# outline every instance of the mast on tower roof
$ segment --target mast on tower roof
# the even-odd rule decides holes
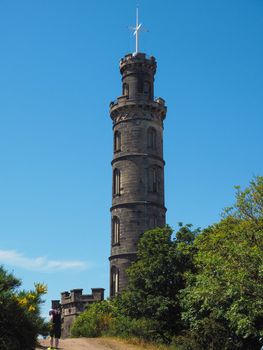
[[[134,30],[135,39],[136,43],[135,48],[135,53],[136,55],[139,51],[139,33],[142,31],[147,31],[147,30],[143,28],[141,22],[139,25],[139,10],[137,6],[136,11],[136,25],[135,27],[131,27],[132,30]]]

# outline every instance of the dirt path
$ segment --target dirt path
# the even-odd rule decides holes
[[[105,338],[79,338],[75,339],[62,339],[59,345],[59,349],[64,350],[141,350],[142,348],[138,346],[127,344],[124,342],[118,340]],[[49,346],[49,340],[41,340],[41,347],[36,350],[45,349]]]

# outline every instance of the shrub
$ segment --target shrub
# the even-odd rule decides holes
[[[160,336],[156,330],[158,326],[157,322],[144,318],[136,319],[125,316],[118,316],[111,320],[109,331],[108,330],[108,335],[121,337],[124,338],[137,338],[142,339],[146,341],[152,341],[156,342],[160,341]]]
[[[18,288],[22,283],[12,275],[7,273],[1,266],[0,268],[0,350],[32,350],[36,348],[38,334],[45,334],[47,330],[47,326],[44,321],[40,316],[40,311],[39,306],[42,301],[41,299],[42,295],[46,293],[46,286],[39,284],[35,284],[35,289],[28,292],[26,291],[18,291]]]
[[[108,331],[111,322],[114,316],[115,312],[115,307],[111,302],[107,301],[104,301],[92,304],[87,307],[86,311],[80,314],[74,322],[71,329],[71,335],[77,337],[81,336],[86,337],[96,337],[100,336]]]
[[[218,321],[211,317],[209,318],[205,318],[199,321],[195,328],[187,331],[182,335],[174,338],[172,343],[175,347],[176,350],[201,350],[205,349],[210,350],[227,350],[242,349],[241,344],[236,336],[235,337],[223,322]]]

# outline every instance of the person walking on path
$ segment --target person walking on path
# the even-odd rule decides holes
[[[49,311],[50,321],[50,347],[47,349],[52,350],[50,349],[54,350],[58,349],[59,344],[59,340],[61,336],[61,314],[59,309],[53,310],[55,309],[53,309]],[[52,346],[56,345],[55,346],[55,347]],[[55,343],[54,341],[55,339]]]

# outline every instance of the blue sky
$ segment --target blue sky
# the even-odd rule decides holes
[[[121,56],[134,51],[134,38],[127,27],[135,24],[136,1],[40,0],[0,0],[0,201],[0,263],[23,280],[23,287],[30,289],[36,280],[48,284],[49,290],[42,314],[47,314],[50,300],[59,298],[61,291],[82,287],[88,294],[91,287],[104,287],[108,296],[110,237],[112,126],[109,114],[109,103],[121,94],[121,83],[118,65]],[[186,0],[148,1],[139,1],[141,22],[150,32],[141,34],[141,51],[156,57],[158,64],[155,86],[155,95],[165,98],[168,108],[164,134],[164,145],[167,221],[174,229],[180,221],[203,227],[219,220],[222,209],[234,202],[234,185],[247,186],[253,176],[263,174],[262,152],[263,148],[263,2],[259,0]]]

